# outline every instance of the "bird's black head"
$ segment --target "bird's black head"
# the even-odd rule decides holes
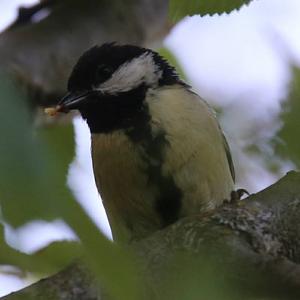
[[[174,68],[167,63],[160,55],[152,50],[131,45],[118,45],[114,43],[109,43],[101,46],[96,46],[88,50],[80,57],[71,74],[68,83],[68,89],[69,93],[64,97],[60,103],[62,110],[67,111],[71,109],[78,109],[87,121],[92,131],[101,131],[105,126],[104,131],[110,130],[121,127],[129,126],[128,122],[130,122],[137,112],[142,110],[145,96],[148,89],[155,89],[164,85],[169,85],[181,82]]]

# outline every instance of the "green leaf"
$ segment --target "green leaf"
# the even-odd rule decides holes
[[[65,241],[61,241],[52,243],[46,246],[35,253],[31,254],[26,254],[14,249],[7,245],[4,239],[0,239],[0,265],[9,265],[17,267],[21,272],[28,272],[36,274],[48,274],[56,272],[60,270],[70,264],[74,259],[79,257],[82,253],[82,249],[81,245],[77,242]],[[3,229],[1,224],[0,226],[0,230]]]
[[[10,265],[15,266],[19,268],[23,271],[30,271],[34,272],[38,271],[45,270],[45,266],[44,264],[40,265],[34,261],[33,265],[29,255],[20,252],[8,246],[5,240],[4,233],[4,228],[3,224],[0,223],[0,265]]]
[[[300,141],[299,137],[300,123],[300,69],[296,68],[295,67],[294,72],[293,79],[290,85],[290,90],[288,98],[284,105],[283,110],[281,117],[283,122],[283,126],[279,133],[279,137],[281,141],[277,146],[276,149],[279,154],[284,157],[290,159],[300,167]]]
[[[34,265],[38,262],[42,262],[42,264],[46,264],[50,268],[44,271],[51,272],[57,271],[67,266],[75,259],[81,257],[83,251],[82,246],[79,242],[73,241],[55,241],[44,247],[31,255],[31,259]]]
[[[132,255],[125,249],[108,240],[98,229],[95,225],[82,209],[80,208],[78,203],[73,202],[73,207],[64,213],[64,219],[67,223],[75,232],[83,244],[84,254],[84,259],[101,283],[101,285],[112,297],[112,299],[121,300],[135,300],[140,299],[140,293],[139,289],[142,285],[138,276],[138,272],[137,268],[134,264]]]
[[[64,128],[60,127],[46,128],[37,133],[33,127],[30,113],[26,106],[27,102],[21,94],[17,92],[12,83],[2,75],[0,82],[0,134],[2,138],[2,143],[0,143],[0,203],[5,220],[14,226],[18,226],[33,219],[42,219],[51,220],[61,216],[62,207],[67,206],[72,199],[71,193],[66,186],[66,176],[69,164],[73,158],[74,149],[73,132],[71,124]]]
[[[245,4],[247,4],[252,0],[188,0],[184,1],[180,0],[170,0],[169,9],[169,16],[172,21],[177,21],[181,19],[186,16],[191,15],[199,14],[203,16],[207,14],[211,15],[214,14],[221,14],[225,12],[228,13],[235,9],[241,8],[240,7]]]

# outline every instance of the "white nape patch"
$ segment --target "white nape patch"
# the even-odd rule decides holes
[[[113,73],[112,77],[97,87],[94,87],[98,90],[105,93],[114,94],[121,92],[125,92],[137,87],[141,84],[145,83],[150,86],[157,86],[158,82],[162,75],[162,71],[158,70],[158,68],[153,59],[153,54],[149,52],[145,53],[138,57],[133,59],[129,62],[127,62],[122,65]]]

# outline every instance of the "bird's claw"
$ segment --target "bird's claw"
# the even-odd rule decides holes
[[[230,199],[226,199],[225,198],[224,203],[236,203],[240,200],[241,200],[244,195],[248,195],[249,197],[250,193],[245,189],[239,189],[237,190],[233,190],[230,195]]]

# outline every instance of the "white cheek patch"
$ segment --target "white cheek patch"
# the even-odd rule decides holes
[[[162,72],[157,70],[157,67],[153,60],[152,53],[146,53],[136,58],[135,58],[129,62],[122,65],[113,73],[112,77],[97,87],[94,87],[98,90],[105,93],[116,94],[116,93],[129,91],[143,83],[145,83],[148,85],[153,86],[157,85],[160,78],[161,78]]]

